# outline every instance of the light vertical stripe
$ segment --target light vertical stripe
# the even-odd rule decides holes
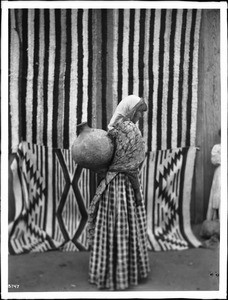
[[[85,190],[87,190],[87,194],[85,195],[87,195],[86,200],[86,207],[88,207],[90,203],[90,195],[91,197],[89,187],[92,186],[90,185],[94,183],[90,182],[90,170],[86,170],[87,186],[86,184],[87,189]]]
[[[192,10],[188,10],[187,15],[186,33],[185,42],[185,47],[184,62],[184,66],[183,71],[184,69],[183,80],[183,92],[182,111],[182,121],[183,119],[182,126],[182,137],[181,142],[182,140],[181,146],[185,146],[186,142],[186,134],[187,126],[186,122],[187,108],[188,86],[189,68],[189,59],[190,39],[190,35],[192,20]]]
[[[138,90],[138,94],[141,98],[144,94],[144,70],[145,66],[144,66],[145,46],[145,33],[146,29],[145,28],[146,14],[146,10],[144,9],[143,8],[140,12],[140,18],[139,33],[140,31],[138,54],[139,58],[138,63],[138,69],[139,75],[138,86],[139,92]],[[143,117],[139,119],[138,125],[143,136],[144,134],[143,121],[144,117],[142,116]]]
[[[5,132],[8,130],[7,136],[8,138],[8,149],[11,149],[12,143],[12,124],[10,115],[12,115],[12,113],[10,110],[10,81],[11,71],[10,67],[11,67],[10,63],[11,63],[10,61],[12,53],[11,52],[11,45],[13,41],[11,33],[12,29],[12,22],[10,14],[10,11],[8,14],[8,79],[7,83],[8,87],[8,91],[9,99],[8,98],[9,107],[7,112],[9,117],[8,124],[7,128]],[[17,151],[17,147],[16,149],[13,151]],[[19,137],[19,134],[20,130],[19,130],[18,135]],[[12,10],[11,10],[12,12],[14,11]],[[20,114],[19,115],[20,117]]]
[[[143,95],[144,100],[148,107],[149,88],[149,83],[150,85],[149,78],[149,72],[148,68],[149,60],[149,56],[147,55],[149,52],[149,39],[150,29],[149,31],[150,23],[150,16],[151,10],[147,9],[146,11],[145,18],[145,32],[144,51],[145,55],[144,56],[144,97]],[[144,114],[143,123],[144,134],[143,134],[145,142],[146,141],[148,140],[148,108],[147,110]],[[147,143],[146,142],[146,152],[148,147]]]
[[[76,207],[75,199],[74,199],[72,187],[70,187],[69,194],[69,200],[72,204],[72,208],[70,212],[71,214],[71,239],[72,239],[75,233],[75,219],[74,221],[75,217],[75,205]]]
[[[162,101],[162,114],[161,116],[162,120],[161,124],[162,128],[161,147],[161,149],[166,149],[167,147],[167,108],[168,94],[169,76],[170,78],[169,69],[169,62],[170,56],[169,58],[170,44],[171,20],[172,10],[168,9],[166,15],[166,21],[164,39],[164,51],[163,80],[163,88],[162,99],[158,99],[158,101]]]
[[[43,193],[41,196],[41,201],[40,206],[39,215],[41,215],[40,220],[41,218],[41,224],[40,226],[43,231],[44,227],[44,222],[45,206],[45,197]]]
[[[197,10],[196,22],[194,38],[193,62],[193,68],[192,89],[192,104],[191,111],[192,109],[191,115],[190,144],[191,146],[195,145],[196,131],[197,117],[197,113],[198,93],[198,62],[199,42],[200,21],[201,17],[201,10]]]
[[[47,128],[48,108],[48,70],[49,52],[49,48],[50,38],[49,34],[50,28],[50,11],[48,10],[44,10],[44,20],[45,24],[44,33],[44,42],[45,46],[44,55],[44,75],[43,82],[43,141],[44,145],[47,145]]]
[[[82,122],[86,122],[88,119],[88,75],[88,31],[88,25],[87,27],[88,21],[88,9],[85,9],[83,15],[83,55],[84,53],[83,60],[83,95],[82,114]]]
[[[135,12],[135,22],[134,41],[133,54],[134,59],[133,74],[134,79],[133,84],[133,94],[138,96],[139,92],[139,72],[138,65],[139,57],[138,55],[139,51],[139,47],[140,29],[140,9],[136,9]]]
[[[98,67],[98,51],[100,51],[100,49],[98,47],[98,31],[97,33],[98,28],[97,11],[93,11],[93,18],[92,16],[93,24],[93,38],[94,36],[93,44],[94,46],[93,51],[93,79],[92,77],[93,85],[93,89],[92,100],[93,98],[92,105],[92,127],[96,128],[97,126],[97,106],[96,104],[98,100],[97,97],[98,91],[97,85],[98,75],[97,71]]]
[[[69,145],[71,146],[73,143],[76,137],[77,115],[76,111],[77,103],[77,81],[78,83],[77,74],[77,58],[78,54],[77,29],[77,10],[72,10],[71,33],[72,31],[72,47],[71,51],[72,59],[71,67],[70,86],[70,95],[69,116]]]
[[[107,45],[107,56],[106,60],[107,66],[107,87],[106,85],[107,97],[106,105],[107,113],[107,126],[113,114],[113,103],[115,100],[112,88],[114,79],[113,76],[113,59],[114,61],[113,52],[113,46],[114,42],[113,35],[113,10],[107,10],[107,41],[106,39]]]
[[[71,185],[69,193],[70,197],[69,195],[71,201],[73,201],[72,209],[71,213],[72,231],[72,239],[74,235],[76,230],[75,221],[75,217],[77,213],[75,207],[76,207],[75,198],[73,192],[72,186]]]
[[[15,159],[14,159],[10,166],[10,169],[12,173],[13,189],[15,200],[15,207],[14,220],[16,220],[20,215],[23,209],[23,202],[22,187],[20,183],[20,179],[18,173],[19,175],[18,169],[19,171],[18,161]]]
[[[26,178],[25,179],[23,175],[22,178],[22,184],[21,182],[23,192],[24,206],[23,210],[26,211],[24,210],[28,209],[29,205],[29,196],[27,187]],[[27,143],[24,142],[19,145],[19,149],[23,152],[21,153],[25,153],[29,151],[27,147]],[[26,175],[26,168],[25,161],[23,161],[22,166],[22,173],[23,171]]]
[[[54,70],[54,74],[53,81],[54,79],[53,96],[53,107],[52,128],[52,143],[53,147],[57,147],[58,125],[58,109],[60,100],[59,97],[60,77],[60,71],[61,51],[61,34],[62,36],[61,27],[61,12],[59,9],[55,10],[55,53]]]
[[[65,65],[64,86],[64,96],[65,98],[63,112],[64,115],[63,120],[63,148],[65,148],[69,149],[69,117],[70,111],[69,113],[70,101],[70,89],[71,71],[71,67],[72,61],[71,63],[72,56],[71,58],[72,42],[71,22],[71,18],[72,12],[70,9],[66,10],[66,46],[65,61],[66,67]]]
[[[195,247],[199,247],[201,243],[196,239],[191,229],[190,210],[191,193],[192,187],[192,178],[194,169],[196,152],[196,148],[194,147],[190,147],[188,151],[187,157],[186,160],[186,165],[184,177],[183,192],[183,201],[182,212],[184,217],[183,219],[183,223],[184,231],[190,241]],[[188,177],[191,176],[191,178]]]
[[[113,114],[118,104],[118,94],[117,90],[118,76],[118,65],[117,58],[118,40],[118,11],[119,10],[115,9],[113,11],[113,83],[112,87],[113,91]]]
[[[160,27],[161,11],[160,9],[156,9],[155,14],[155,20],[154,35],[154,39],[153,43],[154,47],[153,58],[153,73],[155,74],[154,79],[153,92],[154,90],[153,99],[153,106],[152,127],[152,143],[151,150],[153,151],[157,149],[157,104],[158,98],[157,100],[158,94],[158,82],[159,62],[159,45]]]
[[[16,27],[15,20],[15,11],[10,9],[11,27],[9,30],[11,30],[10,51],[10,73],[9,90],[10,112],[9,110],[11,121],[11,148],[12,152],[13,152],[17,151],[17,147],[19,142],[19,114],[20,116],[19,107],[19,92],[18,80],[19,72],[19,47],[20,49],[18,36],[14,28]]]
[[[57,135],[57,139],[58,147],[63,148],[63,139],[64,117],[64,113],[65,93],[65,78],[66,62],[65,57],[66,59],[66,10],[62,10],[61,13],[61,46],[60,59],[59,80],[59,85],[58,106],[58,110],[57,131],[58,129]],[[60,20],[56,20],[56,22],[60,22]]]
[[[29,9],[28,12],[28,65],[27,82],[26,103],[26,119],[27,133],[26,140],[30,142],[32,141],[32,126],[33,106],[33,82],[34,70],[33,66],[34,56],[33,57],[34,51],[34,9]]]
[[[148,179],[147,177],[148,184],[147,203],[147,227],[148,237],[149,239],[156,251],[160,250],[160,246],[157,243],[153,233],[153,221],[154,223],[153,217],[154,219],[153,212],[154,192],[154,182],[155,166],[156,154],[155,152],[151,152],[149,158],[148,156],[149,161],[148,168],[149,168],[148,173]]]
[[[139,178],[141,184],[142,190],[142,191],[144,198],[145,205],[146,207],[147,193],[146,195],[147,191],[147,162],[149,158],[149,154],[147,155],[146,156],[140,169]]]
[[[100,25],[101,25],[100,29],[101,33],[101,58],[100,56],[101,63],[98,65],[101,65],[101,90],[100,88],[101,96],[101,107],[100,105],[101,111],[101,128],[105,130],[106,130],[107,126],[107,50],[108,52],[107,43],[108,33],[107,28],[108,24],[107,19],[107,9],[103,9],[101,12],[101,20]]]
[[[74,237],[72,235],[72,225],[71,227],[72,223],[71,212],[72,212],[74,203],[73,202],[71,196],[70,198],[70,194],[68,190],[68,195],[66,199],[66,203],[68,203],[67,215],[67,219],[66,219],[68,223],[68,234],[70,238]],[[67,208],[67,205],[66,206]]]
[[[123,83],[123,77],[122,79],[123,73],[122,75],[123,59],[123,35],[124,17],[124,11],[123,9],[119,9],[118,12],[119,12],[118,17],[119,17],[118,22],[118,46],[117,53],[118,71],[117,87],[118,99],[118,103],[120,102],[123,97],[123,89],[122,91]]]
[[[38,101],[37,96],[38,98],[38,85],[39,65],[39,55],[40,41],[39,37],[40,25],[40,10],[36,9],[35,8],[34,25],[34,42],[33,40],[34,46],[34,54],[33,52],[34,58],[34,62],[33,67],[34,71],[33,78],[33,93],[32,97],[33,101],[32,123],[32,143],[37,143],[37,117]]]
[[[40,152],[40,167],[41,173],[40,171],[42,178],[43,188],[44,190],[48,187],[46,187],[46,182],[47,182],[45,177],[47,176],[46,172],[45,171],[45,154],[46,148],[43,146],[42,145]],[[41,229],[45,230],[45,225],[46,227],[45,220],[45,213],[46,215],[45,206],[45,196],[46,195],[42,194],[43,204],[43,215],[42,220],[43,228]]]
[[[130,10],[128,9],[124,9],[124,19],[123,38],[123,65],[122,69],[123,79],[122,98],[126,97],[128,94],[128,76],[129,58],[128,52],[129,42],[129,28]]]
[[[39,144],[43,144],[43,108],[43,82],[44,62],[44,33],[45,29],[44,24],[44,9],[40,10],[40,22],[39,41],[40,45],[39,52],[39,64],[38,77],[37,98],[37,143]]]
[[[55,59],[55,12],[52,8],[50,11],[50,34],[49,53],[48,74],[48,104],[47,102],[48,108],[47,129],[47,146],[52,147],[52,133],[53,127],[52,129],[53,119],[53,97],[54,79]]]
[[[178,118],[178,95],[179,83],[180,57],[181,37],[182,22],[183,10],[177,10],[177,17],[176,26],[175,39],[174,60],[174,71],[173,78],[174,76],[173,91],[173,97],[172,118],[172,135],[171,148],[176,148],[177,146]]]
[[[83,9],[79,9],[78,12],[77,29],[78,49],[78,55],[77,66],[78,80],[77,84],[78,88],[77,98],[77,124],[81,123],[82,121],[82,114],[83,94],[83,68],[83,21],[83,17],[84,11]]]

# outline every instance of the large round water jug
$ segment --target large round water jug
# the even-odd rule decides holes
[[[72,156],[74,161],[79,165],[84,168],[90,169],[96,172],[101,172],[107,170],[108,167],[112,159],[114,152],[114,145],[111,139],[108,135],[106,131],[101,129],[95,129],[88,126],[87,122],[83,122],[77,126],[79,130],[79,134],[75,140],[72,147]]]

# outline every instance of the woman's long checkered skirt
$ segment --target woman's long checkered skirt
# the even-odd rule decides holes
[[[101,197],[97,214],[94,240],[90,257],[89,274],[89,281],[97,285],[98,289],[105,288],[112,290],[122,290],[127,288],[131,285],[138,285],[139,279],[147,277],[150,268],[149,263],[147,246],[146,225],[146,216],[144,204],[138,207],[135,206],[134,192],[127,176],[119,173],[107,186]]]

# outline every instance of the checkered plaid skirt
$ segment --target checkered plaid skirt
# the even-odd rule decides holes
[[[127,288],[131,285],[138,285],[140,278],[146,278],[150,269],[149,264],[147,243],[146,224],[146,213],[144,203],[140,206],[136,207],[133,190],[130,181],[126,175],[119,173],[114,178],[106,187],[105,191],[103,192],[99,201],[99,206],[97,212],[95,229],[93,243],[90,257],[89,270],[89,282],[97,285],[99,289],[105,288],[112,290],[122,290]]]

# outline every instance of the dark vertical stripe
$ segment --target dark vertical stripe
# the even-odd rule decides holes
[[[178,211],[179,219],[180,227],[179,225],[180,231],[184,239],[189,243],[188,247],[193,247],[193,246],[190,242],[186,234],[185,233],[183,222],[184,217],[183,212],[183,203],[185,200],[183,197],[183,191],[184,187],[185,175],[186,162],[188,154],[188,148],[183,148],[182,151],[182,157],[183,157],[181,169],[180,178],[180,183],[179,196],[179,200]]]
[[[145,15],[146,11],[147,10],[144,9],[140,10],[140,29],[139,36],[139,57],[138,62],[139,80],[139,97],[141,97],[143,96],[144,72],[144,48],[145,30]]]
[[[88,199],[93,199],[93,197],[95,194],[97,186],[97,174],[90,170],[89,171],[89,183],[90,181],[89,188],[89,192],[90,198]]]
[[[164,220],[164,208],[162,206],[161,211],[161,222],[165,221]]]
[[[71,9],[67,9],[66,14],[66,61],[65,82],[65,95],[64,112],[64,116],[63,141],[63,147],[67,149],[69,148],[69,111],[70,95],[70,91],[71,71],[71,60],[72,42],[71,21]]]
[[[156,196],[156,191],[158,183],[157,178],[157,169],[159,157],[159,151],[156,151],[155,154],[155,163],[154,174],[152,175],[154,175],[153,179],[154,177],[154,182],[152,184],[154,185],[154,189],[152,205],[152,232],[154,237],[157,238],[157,236],[155,234],[155,226],[156,228],[155,220],[155,216],[157,212],[155,211],[156,203],[155,204]],[[161,151],[160,152],[161,154]],[[158,241],[159,243],[159,240]]]
[[[146,11],[147,10],[143,9],[141,10],[140,11],[140,20],[139,45],[139,56],[138,63],[139,81],[139,97],[143,97],[144,89],[143,90],[144,84],[144,52],[145,28],[145,15]],[[143,116],[139,121],[139,128],[143,134]]]
[[[152,133],[152,126],[153,106],[153,86],[154,82],[153,65],[153,50],[154,30],[155,12],[154,8],[152,11],[151,9],[150,23],[149,32],[150,30],[149,37],[149,49],[148,68],[149,84],[148,103],[148,151],[151,151]]]
[[[26,245],[25,236],[24,234],[20,234],[20,237],[17,238],[19,238],[21,242],[21,245],[24,249],[24,245]],[[35,225],[37,225],[37,213],[35,213]]]
[[[42,216],[43,212],[42,206],[40,206],[39,217],[39,227],[43,230]]]
[[[45,200],[44,217],[44,227],[43,227],[46,232],[47,228],[47,222],[48,204],[48,191],[49,179],[48,164],[49,166],[48,159],[48,149],[47,147],[43,147],[42,152],[44,151],[44,153],[42,153],[44,157],[44,161],[45,171],[44,170],[45,178],[45,187],[44,194]],[[48,10],[45,11],[48,12]]]
[[[47,136],[48,116],[48,71],[49,53],[50,33],[49,34],[50,26],[50,13],[48,9],[44,9],[44,21],[45,25],[44,36],[44,42],[45,46],[44,53],[44,64],[43,83],[43,144],[47,146]]]
[[[181,145],[182,129],[182,105],[183,89],[183,85],[184,65],[184,61],[185,43],[186,29],[187,15],[187,11],[186,8],[183,12],[183,15],[182,20],[183,18],[182,24],[181,37],[180,56],[179,78],[178,100],[178,118],[177,123],[178,121],[177,131],[178,129],[177,136],[177,147],[180,147]]]
[[[188,90],[187,109],[187,119],[186,146],[190,146],[190,142],[191,137],[190,132],[191,134],[191,119],[192,99],[192,87],[193,67],[193,61],[194,41],[194,35],[195,31],[196,15],[197,11],[198,10],[194,9],[192,15],[192,23],[190,35],[190,42],[189,61],[189,65]]]
[[[92,14],[93,10],[89,9],[88,16],[88,47],[89,51],[88,62],[88,115],[88,125],[91,126],[92,126],[92,105],[93,83],[93,36],[92,32],[93,28],[92,19],[93,15]]]
[[[37,138],[37,101],[38,99],[37,94],[38,90],[37,89],[38,85],[38,81],[39,61],[39,35],[40,19],[39,21],[40,15],[40,11],[37,9],[35,9],[34,26],[34,58],[33,67],[34,71],[33,80],[33,102],[32,121],[32,142],[36,144]]]
[[[172,11],[171,31],[170,37],[170,41],[169,60],[169,77],[168,90],[167,109],[167,148],[169,149],[171,148],[172,134],[172,113],[173,95],[174,75],[174,60],[175,40],[176,20],[177,11],[176,9]]]
[[[21,135],[22,140],[26,140],[26,133],[27,135],[26,126],[26,103],[27,83],[28,62],[28,50],[27,52],[28,46],[28,10],[23,8],[22,13],[22,71],[21,92],[21,127],[22,133],[21,131],[22,137]]]
[[[42,145],[40,153],[40,165],[41,163],[40,169],[40,173],[42,177],[44,173],[43,166],[43,158],[44,160],[43,155],[44,148]]]
[[[121,101],[122,97],[122,91],[123,81],[122,68],[123,58],[122,54],[123,46],[123,21],[124,13],[123,9],[120,9],[119,11],[119,15],[118,32],[118,47],[117,51],[118,67],[118,89],[117,93],[118,97],[118,103]]]
[[[11,119],[11,110],[10,101],[11,103],[10,92],[11,70],[10,68],[12,51],[11,46],[11,12],[9,9],[8,14],[8,29],[9,27],[8,34],[8,47],[9,51],[8,60],[8,84],[9,88],[8,93],[8,100],[9,98],[8,105],[8,128],[9,126],[8,132],[9,136],[8,141],[8,147],[9,153],[11,152],[12,142],[12,136],[11,132],[12,128]],[[1,120],[2,107],[1,102],[0,105],[0,118]],[[20,110],[19,113],[19,119],[20,117]],[[15,18],[16,16],[16,11],[15,13]],[[20,124],[20,121],[19,122]]]
[[[39,145],[35,144],[35,151],[36,163],[37,167],[36,167],[39,171],[40,173],[40,165],[39,167],[40,159],[40,153],[41,147]]]
[[[130,12],[130,22],[129,39],[129,49],[128,53],[129,57],[129,65],[128,70],[129,78],[128,87],[128,91],[129,95],[133,94],[133,57],[134,38],[135,16],[135,9],[131,9]]]
[[[58,124],[58,114],[59,96],[58,98],[59,92],[59,83],[60,69],[61,49],[61,10],[56,8],[55,13],[55,40],[56,44],[55,51],[55,66],[54,77],[53,98],[53,113],[52,128],[53,132],[52,135],[52,139],[53,147],[57,147]]]
[[[102,54],[101,58],[102,62],[102,87],[101,85],[102,93],[101,91],[102,97],[102,129],[104,129],[105,130],[107,126],[107,116],[106,99],[107,79],[107,11],[106,9],[102,9],[101,14],[102,38],[101,53]]]
[[[146,165],[146,179],[144,183],[146,185],[145,192],[145,197],[144,199],[145,203],[145,207],[148,214],[148,186],[149,182],[148,180],[149,176],[150,160],[151,155],[153,155],[152,153],[148,152],[146,154],[146,160],[147,158]],[[149,213],[151,213],[150,211]]]
[[[53,173],[52,172],[53,180],[52,179],[53,188],[52,190],[53,196],[52,200],[53,198],[52,204],[53,202],[52,214],[53,212],[52,219],[52,238],[54,238],[55,234],[55,230],[56,230],[55,226],[56,220],[56,176],[55,178],[56,170],[56,155],[57,155],[55,151],[57,150],[53,149],[52,152],[52,161],[48,163],[52,163],[52,167]]]
[[[162,107],[163,87],[163,74],[164,54],[164,38],[166,19],[166,10],[163,9],[161,13],[160,32],[159,41],[159,62],[158,89],[157,109],[157,150],[161,149],[162,127],[161,129],[161,126]]]
[[[81,9],[78,10],[77,28],[78,48],[78,88],[77,99],[78,97],[77,106],[77,124],[81,123],[82,117],[82,112],[83,92],[83,26],[83,10]]]
[[[175,190],[176,195],[178,195],[179,185],[180,172],[178,169],[177,173],[177,177],[176,188],[176,192]]]
[[[156,211],[157,217],[157,222],[156,227],[159,227],[160,221],[160,205],[158,202],[157,207],[157,213]]]
[[[172,188],[172,193],[174,193],[176,189],[176,174],[174,174],[174,176]]]

